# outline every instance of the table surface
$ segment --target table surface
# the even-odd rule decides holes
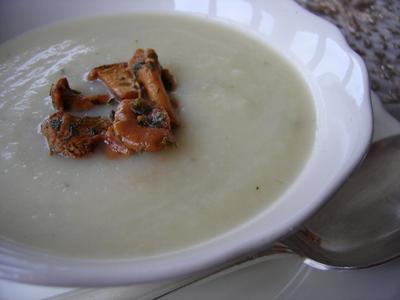
[[[400,4],[400,0],[297,0],[295,1],[310,11],[335,24],[341,31],[346,38],[349,44],[358,54],[362,56],[366,64],[370,78],[371,89],[376,93],[382,101],[386,109],[398,120],[400,120]]]

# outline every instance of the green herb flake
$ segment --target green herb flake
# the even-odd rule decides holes
[[[136,62],[134,65],[133,63],[132,70],[133,72],[136,76],[137,71],[139,71],[142,67],[144,63],[143,61],[140,61]]]
[[[143,144],[140,148],[139,153],[142,154],[145,152],[146,152],[146,146],[144,145]]]
[[[176,142],[168,140],[169,139],[166,139],[163,141],[166,147],[170,147],[177,148],[178,146]]]
[[[112,105],[116,105],[118,103],[115,97],[110,98],[107,102],[107,104]]]
[[[61,123],[62,123],[60,119],[53,119],[49,121],[51,128],[57,131],[60,129],[61,125]]]
[[[83,94],[81,92],[77,90],[71,89],[71,92],[76,95],[78,95]]]
[[[94,136],[97,135],[98,131],[97,132],[97,128],[93,127],[91,128],[90,129],[90,136]]]
[[[49,93],[49,96],[53,97],[52,96],[54,85],[54,83],[52,83]]]
[[[152,108],[147,104],[143,100],[142,98],[136,98],[132,107],[133,111],[137,114],[146,114],[150,112]]]
[[[155,64],[152,62],[147,62],[146,65],[149,70],[153,71],[155,68]]]
[[[75,136],[79,135],[79,132],[76,127],[72,124],[71,124],[69,128],[69,130],[71,134],[71,136]]]
[[[113,109],[110,113],[109,118],[112,120],[110,121],[114,121],[115,117],[115,112]]]
[[[74,124],[70,124],[69,129],[68,135],[64,138],[64,140],[68,140],[72,137],[77,136],[79,135],[79,131],[78,130]]]
[[[142,115],[138,115],[140,116],[137,116],[137,121],[139,125],[143,126],[147,126],[148,124],[146,116]]]

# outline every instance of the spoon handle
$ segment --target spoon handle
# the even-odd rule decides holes
[[[399,135],[400,133],[400,123],[385,110],[381,102],[375,93],[371,91],[371,100],[372,106],[374,113],[374,127],[373,142],[383,139],[390,136]]]
[[[316,269],[323,270],[332,270],[337,269],[344,270],[353,268],[343,265],[339,265],[333,264],[331,260],[329,260],[329,254],[327,258],[328,251],[324,250],[321,246],[322,238],[317,235],[313,232],[304,224],[296,233],[290,236],[286,237],[281,243],[286,247],[304,259],[303,263],[308,265]]]

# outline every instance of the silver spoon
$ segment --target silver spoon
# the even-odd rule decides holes
[[[400,124],[383,109],[382,105],[376,95],[372,95],[375,123],[374,142],[371,146],[368,154],[361,166],[353,173],[326,205],[307,221],[303,228],[293,235],[286,238],[282,243],[296,253],[306,258],[304,262],[319,269],[357,269],[375,266],[400,256]]]
[[[380,264],[400,256],[400,136],[393,136],[379,141],[372,144],[369,152],[362,166],[358,169],[352,175],[330,201],[308,221],[302,230],[285,239],[282,243],[298,254],[307,258],[305,262],[314,267],[325,269],[337,268],[350,269],[365,268]]]

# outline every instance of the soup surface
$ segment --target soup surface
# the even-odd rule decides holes
[[[2,45],[0,49],[0,239],[7,239],[58,255],[105,258],[152,255],[186,247],[217,236],[245,222],[270,205],[290,184],[299,173],[311,150],[315,133],[315,112],[309,91],[302,79],[288,63],[259,40],[222,25],[191,17],[147,15],[126,15],[103,17],[58,24],[27,33]],[[125,159],[110,159],[99,152],[86,159],[76,160],[48,155],[44,138],[38,132],[38,126],[53,110],[48,94],[51,83],[64,75],[69,79],[71,87],[89,95],[106,90],[100,82],[91,83],[85,80],[87,72],[95,66],[128,60],[137,47],[156,49],[162,65],[170,70],[177,78],[178,88],[174,95],[180,105],[178,109],[182,124],[177,133],[178,147],[160,153],[135,155]],[[106,115],[115,107],[109,106],[90,111],[91,115]]]

